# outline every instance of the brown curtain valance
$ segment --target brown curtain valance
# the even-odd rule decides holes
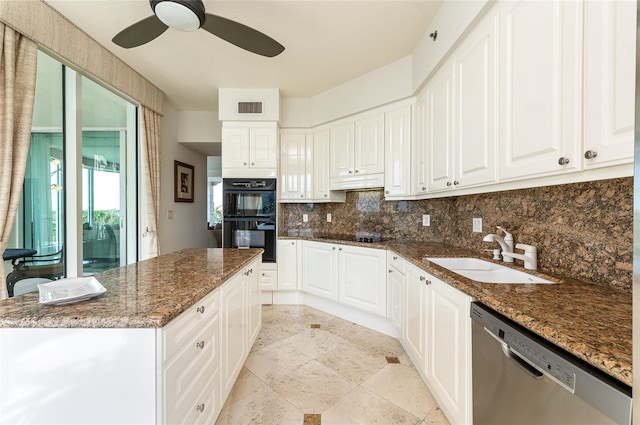
[[[164,93],[72,23],[49,5],[40,0],[0,0],[0,22],[4,23],[33,40],[83,72],[94,77],[127,95],[158,114],[162,114]]]

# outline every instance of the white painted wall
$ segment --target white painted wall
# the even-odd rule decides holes
[[[165,101],[164,108],[164,116],[162,125],[161,160],[161,188],[159,233],[160,245],[160,253],[164,254],[186,248],[207,247],[207,217],[206,213],[207,203],[206,195],[207,172],[207,161],[205,156],[178,143],[179,129],[179,112],[172,106]],[[195,166],[194,185],[194,203],[174,202],[174,159]],[[170,209],[173,213],[173,219],[169,220],[167,216]]]
[[[181,143],[221,143],[221,131],[222,125],[218,118],[218,113],[215,111],[178,111],[178,132],[177,141]]]

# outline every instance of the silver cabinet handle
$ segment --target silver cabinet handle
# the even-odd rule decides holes
[[[391,268],[390,270],[389,268],[388,273],[392,273],[393,272]]]
[[[565,157],[561,157],[560,159],[559,157],[558,164],[561,165],[566,165],[570,163],[570,159]]]
[[[326,194],[324,194],[325,199],[327,197],[329,196]]]
[[[584,157],[586,159],[592,159],[598,156],[597,152],[592,150],[589,150],[585,152]]]
[[[352,170],[349,170],[348,172],[349,174],[353,174]]]
[[[295,246],[295,242],[291,242],[292,247],[294,244]]]
[[[339,248],[339,251],[342,251],[342,248]]]
[[[205,306],[201,306],[196,309],[198,313],[204,314],[205,310]]]
[[[393,260],[397,260],[399,258],[397,256],[393,256]]]
[[[355,173],[359,173],[359,170],[357,169],[356,168]]]
[[[198,342],[196,343],[196,347],[200,349],[204,349],[205,343],[204,339],[203,341]]]
[[[205,405],[206,404],[202,403],[198,405],[197,404],[196,409],[197,411],[202,413],[202,411],[203,413],[205,409]]]
[[[453,183],[454,185],[458,185],[460,183],[458,181],[454,181]]]
[[[449,187],[453,184],[451,182],[447,182],[446,185],[447,186]]]
[[[254,166],[256,164],[253,162],[251,162],[251,166]]]
[[[424,276],[420,276],[420,281],[425,281],[426,279],[426,277]]]
[[[303,196],[301,193],[300,198],[304,198],[304,194]]]
[[[389,194],[391,192],[387,190],[386,192],[385,190],[385,194]]]
[[[246,166],[247,164],[247,162],[244,162],[243,165]]]
[[[425,189],[427,188],[423,186],[421,189],[423,191],[427,190]]]
[[[332,246],[332,250],[335,250],[337,248],[333,247]]]

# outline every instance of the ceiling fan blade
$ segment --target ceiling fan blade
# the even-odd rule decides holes
[[[142,45],[156,38],[164,32],[168,27],[163,23],[154,15],[153,15],[135,23],[121,31],[117,35],[113,37],[112,42],[124,48],[130,48]]]
[[[240,23],[216,15],[206,14],[204,23],[202,28],[214,35],[228,42],[246,50],[267,57],[274,57],[281,53],[286,48],[270,37],[252,28]]]

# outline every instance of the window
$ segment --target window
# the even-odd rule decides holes
[[[67,276],[89,275],[137,260],[136,242],[137,185],[137,109],[135,105],[42,52],[39,52],[31,139],[24,182],[22,199],[11,236],[9,247],[29,248],[37,251],[35,261],[40,256],[57,255]],[[36,282],[23,282],[27,289],[18,290],[20,282],[15,287],[15,295],[34,288]],[[12,267],[5,262],[5,269]]]

